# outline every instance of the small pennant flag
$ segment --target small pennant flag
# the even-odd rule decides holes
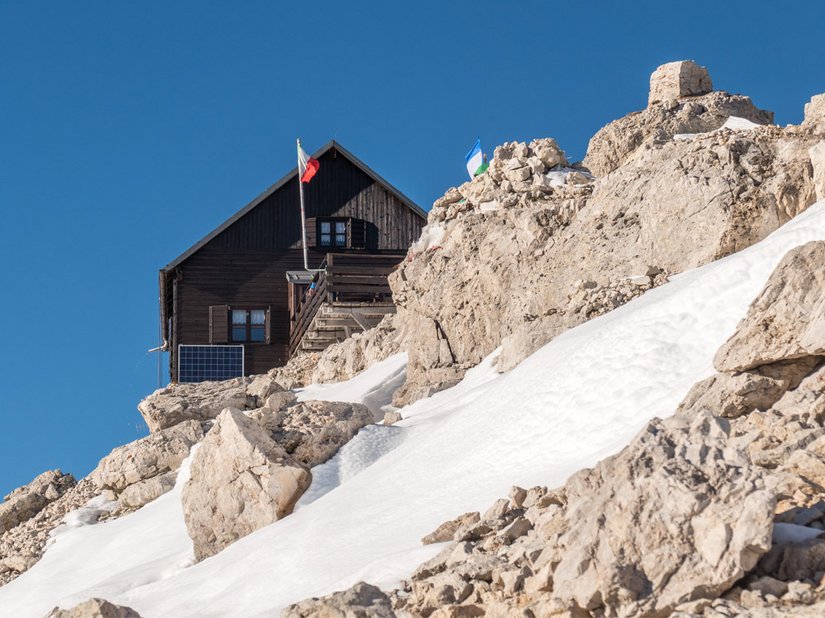
[[[480,139],[477,139],[474,145],[465,157],[467,170],[471,179],[483,173],[489,166],[484,158],[481,150]]]
[[[300,182],[308,183],[312,179],[319,169],[319,162],[305,153],[300,144],[300,140],[298,140],[298,171]]]

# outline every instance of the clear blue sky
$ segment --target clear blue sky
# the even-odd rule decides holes
[[[804,101],[825,89],[822,43],[825,4],[818,2],[550,2],[315,2],[1,2],[0,7],[0,328],[0,492],[4,493],[52,467],[84,476],[108,450],[147,433],[134,405],[156,387],[156,359],[145,351],[157,344],[157,271],[294,166],[294,139],[300,136],[310,151],[334,137],[426,209],[446,188],[464,181],[463,156],[478,135],[487,151],[504,141],[554,136],[574,159],[583,157],[589,137],[606,122],[645,106],[649,73],[660,63],[690,57],[709,67],[717,88],[751,95],[758,106],[776,111],[778,124],[800,122]]]

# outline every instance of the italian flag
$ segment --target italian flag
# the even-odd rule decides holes
[[[312,179],[319,169],[319,162],[305,153],[301,146],[299,139],[297,144],[298,156],[298,173],[300,182],[308,183]]]
[[[467,170],[471,179],[483,173],[489,166],[487,162],[485,161],[481,150],[480,139],[477,139],[474,145],[465,157]]]

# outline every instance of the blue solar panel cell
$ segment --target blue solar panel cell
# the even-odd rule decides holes
[[[213,345],[180,345],[178,356],[178,382],[192,383],[196,382],[226,380],[244,375],[243,345],[229,345],[225,346]]]

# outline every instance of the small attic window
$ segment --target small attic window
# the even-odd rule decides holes
[[[323,247],[347,247],[348,225],[348,221],[344,220],[318,220],[319,229],[318,232],[319,245]]]

